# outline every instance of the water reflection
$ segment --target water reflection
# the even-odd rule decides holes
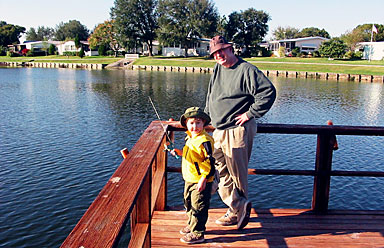
[[[0,243],[8,247],[35,247],[58,247],[97,195],[122,160],[119,150],[125,147],[131,149],[150,122],[157,118],[148,100],[148,95],[152,98],[162,119],[177,118],[190,106],[204,107],[206,90],[210,74],[176,72],[116,70],[88,71],[82,70],[32,68],[0,68],[0,197],[0,229],[5,230],[0,239]],[[365,125],[384,126],[383,84],[310,80],[310,79],[270,78],[277,88],[278,96],[273,109],[259,122],[305,124],[326,124],[327,119],[332,119],[336,125]],[[256,168],[291,169],[314,169],[316,135],[284,135],[258,134],[255,139],[254,150],[250,166]],[[279,207],[294,208],[310,208],[313,178],[309,177],[285,176],[254,176],[249,179],[252,186],[250,194],[254,200],[254,205],[261,208]],[[338,137],[340,149],[334,153],[334,168],[341,170],[376,170],[381,167],[384,160],[383,137]],[[331,208],[370,209],[380,209],[384,196],[377,191],[384,186],[383,179],[360,178],[356,179],[334,178],[331,184]],[[170,178],[169,203],[181,205],[183,182],[179,174],[172,174]],[[179,132],[176,136],[176,145],[182,148],[184,134]],[[212,206],[220,206],[221,202],[215,195]],[[180,161],[170,160],[171,165],[178,166]]]

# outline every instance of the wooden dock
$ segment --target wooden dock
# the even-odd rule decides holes
[[[224,214],[227,209],[210,209],[205,243],[192,245],[194,247],[264,247],[275,248],[302,247],[306,248],[347,247],[365,247],[384,248],[384,210],[368,211],[336,211],[328,209],[329,195],[332,177],[337,176],[362,177],[384,177],[384,171],[340,171],[332,169],[332,154],[336,148],[336,135],[375,136],[384,136],[384,127],[367,127],[345,126],[266,124],[258,124],[258,133],[267,133],[317,135],[316,155],[314,170],[288,170],[248,169],[249,175],[291,175],[310,176],[314,177],[311,209],[269,209],[265,210],[253,209],[249,224],[239,232],[235,226],[225,227],[216,225],[215,220]],[[128,247],[168,247],[166,248],[189,246],[180,242],[179,230],[186,224],[187,217],[181,209],[170,209],[167,204],[167,174],[173,172],[180,173],[180,167],[167,167],[167,154],[163,149],[168,137],[173,138],[174,132],[184,130],[180,123],[174,121],[164,122],[154,121],[147,128],[129,153],[124,155],[124,159],[94,201],[62,244],[62,248],[101,248],[116,247],[128,240]],[[128,222],[130,227],[128,235],[124,230]],[[165,124],[168,134],[162,129]]]
[[[384,247],[384,212],[354,211],[332,211],[325,215],[319,215],[315,214],[309,209],[279,209],[257,210],[253,209],[249,223],[243,230],[238,231],[235,226],[222,226],[215,224],[215,220],[220,217],[225,213],[226,209],[211,209],[209,212],[209,218],[204,243],[191,245],[180,242],[180,237],[179,230],[185,226],[187,217],[184,211],[155,211],[151,223],[151,240],[152,246],[157,248],[164,247],[170,248],[181,247],[242,247],[265,248],[276,248],[299,247],[309,248],[313,247],[330,248],[346,247],[350,248],[361,247],[370,248]]]

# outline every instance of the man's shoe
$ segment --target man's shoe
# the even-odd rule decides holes
[[[180,237],[180,241],[184,243],[190,244],[201,243],[205,241],[204,236],[204,234],[194,233],[195,232],[191,232],[186,234],[181,238]]]
[[[225,226],[234,225],[238,223],[237,220],[237,216],[234,215],[227,212],[226,214],[215,221],[215,223],[220,225]]]
[[[180,234],[184,235],[190,233],[191,232],[191,228],[190,230],[189,226],[187,226],[185,227],[180,230]]]
[[[239,230],[243,229],[248,223],[249,222],[250,214],[252,206],[251,202],[247,200],[244,205],[240,210],[238,213],[237,228]]]

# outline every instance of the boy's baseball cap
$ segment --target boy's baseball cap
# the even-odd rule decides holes
[[[183,127],[186,127],[186,122],[187,118],[200,118],[204,120],[205,121],[204,126],[207,126],[211,121],[211,119],[208,114],[205,113],[201,108],[197,107],[191,107],[187,109],[186,109],[185,113],[180,117],[180,122]]]
[[[233,46],[231,45],[233,44],[228,43],[224,37],[219,35],[214,37],[210,40],[210,53],[211,57],[216,51],[229,47]]]

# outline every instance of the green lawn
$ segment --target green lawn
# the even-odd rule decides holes
[[[263,70],[296,71],[319,72],[368,75],[384,75],[384,61],[349,60],[337,59],[333,60],[329,60],[326,58],[287,58],[265,57],[256,57],[252,58],[246,58],[246,60]],[[12,57],[0,56],[0,62],[25,62],[29,61],[40,62],[44,62],[77,63],[110,64],[123,58],[124,57],[94,56],[81,58],[74,56],[63,56],[51,55],[53,56],[29,57]],[[172,57],[157,56],[153,57],[141,57],[134,62],[134,65],[172,66],[187,67],[213,67],[215,63],[213,59],[206,57],[190,57],[186,58],[178,57]]]
[[[76,63],[109,64],[115,62],[123,58],[124,57],[116,57],[118,58],[107,56],[89,56],[81,58],[77,56],[67,56],[53,55],[48,55],[50,56],[27,57],[14,57],[0,56],[0,62],[26,62],[30,61],[37,62],[58,63]]]
[[[374,75],[384,75],[384,61],[374,61],[356,60],[352,61],[348,60],[329,60],[325,58],[269,58],[262,57],[258,58],[248,58],[244,59],[255,65],[262,70],[298,71],[338,73],[349,74]],[[213,67],[215,63],[213,59],[192,57],[188,58],[162,57],[142,57],[135,61],[134,65],[172,66],[189,67]]]

